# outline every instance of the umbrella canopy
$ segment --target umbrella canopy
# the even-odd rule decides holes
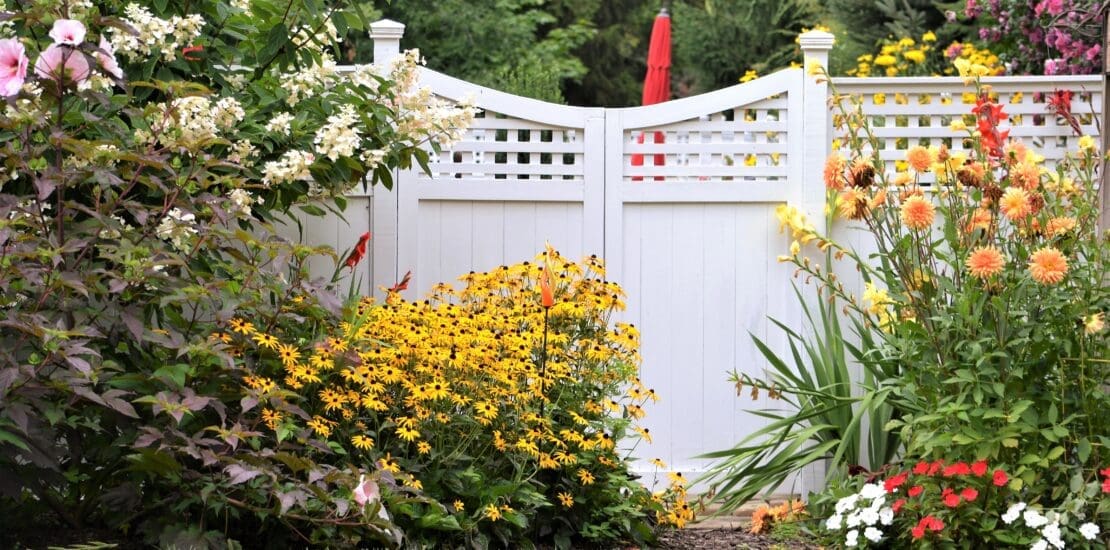
[[[647,61],[647,70],[644,83],[642,98],[642,105],[650,105],[670,100],[671,35],[671,20],[666,8],[663,8],[655,19],[650,40]],[[632,159],[632,166],[643,166],[643,154],[633,154]],[[655,154],[654,165],[661,166],[665,164],[665,154]],[[654,132],[654,143],[664,143],[664,132]],[[640,134],[637,139],[638,143],[644,143],[644,134]],[[640,177],[633,177],[636,182],[643,179]],[[655,180],[663,180],[658,175]]]
[[[655,19],[650,40],[647,61],[647,68],[642,97],[642,105],[649,105],[664,102],[670,99],[671,36],[671,20],[666,8],[663,8]]]

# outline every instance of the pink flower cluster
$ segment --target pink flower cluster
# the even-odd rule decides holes
[[[1090,74],[1098,71],[1102,61],[1099,0],[966,0],[965,15],[972,19],[978,19],[980,24],[979,34],[981,39],[993,43],[1012,44],[1012,51],[1004,52],[1010,73],[1045,74]]]
[[[87,80],[92,73],[88,57],[80,48],[85,43],[86,29],[82,22],[66,19],[57,19],[48,35],[54,40],[40,55],[34,67],[34,72],[39,78],[53,80],[61,84],[69,83],[76,84]],[[0,96],[9,97],[18,94],[26,80],[29,61],[24,45],[16,38],[0,39]],[[98,66],[105,72],[118,79],[123,76],[110,43],[102,35],[95,53]]]

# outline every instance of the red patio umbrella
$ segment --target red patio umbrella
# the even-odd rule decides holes
[[[650,105],[670,100],[671,35],[671,21],[667,9],[663,8],[655,19],[649,44],[647,67],[642,96],[642,105]],[[634,154],[632,158],[632,166],[643,166],[643,154]],[[661,166],[665,164],[665,154],[655,154],[654,165]],[[664,132],[654,132],[654,143],[664,143]],[[637,139],[638,143],[644,143],[644,134],[640,134]],[[662,180],[662,177],[656,177],[655,180]],[[642,180],[639,176],[633,180]]]

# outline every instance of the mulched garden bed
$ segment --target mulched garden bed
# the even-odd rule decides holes
[[[776,540],[772,537],[752,534],[744,528],[731,529],[721,528],[719,529],[686,529],[668,532],[661,537],[657,549],[689,550],[711,549],[790,550],[798,549],[815,550],[821,547],[817,545],[799,540]]]

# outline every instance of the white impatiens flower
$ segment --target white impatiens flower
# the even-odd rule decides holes
[[[884,488],[881,484],[874,483],[864,484],[859,494],[861,498],[870,500],[885,496],[886,492]]]
[[[1022,511],[1026,508],[1026,504],[1023,502],[1019,502],[1010,506],[1006,512],[1001,517],[1003,522],[1008,525],[1013,523],[1018,518]]]
[[[328,117],[327,122],[316,132],[314,142],[318,153],[334,161],[340,158],[353,156],[361,143],[361,133],[356,124],[359,118],[352,105],[344,105],[337,114]]]
[[[266,131],[287,136],[290,132],[291,127],[291,123],[295,117],[290,113],[283,112],[274,115],[264,127]]]
[[[879,514],[876,510],[871,508],[867,508],[859,512],[860,518],[862,522],[866,525],[871,526],[875,524],[879,521]]]
[[[1093,523],[1089,522],[1080,526],[1079,529],[1080,534],[1087,540],[1094,540],[1100,532],[1099,526]]]
[[[1052,546],[1059,549],[1064,547],[1064,543],[1061,537],[1061,532],[1058,521],[1054,521],[1043,528],[1041,532],[1043,538]]]
[[[1048,544],[1044,539],[1040,539],[1031,546],[1029,550],[1047,550]]]
[[[894,515],[893,509],[889,507],[885,507],[879,511],[879,520],[882,525],[891,525],[893,521]]]
[[[859,526],[862,522],[862,518],[860,512],[853,512],[846,517],[846,527],[851,528],[855,528]]]
[[[161,221],[156,229],[156,233],[158,237],[166,240],[170,240],[174,247],[178,249],[184,249],[188,239],[197,233],[195,226],[195,216],[191,213],[183,211],[178,208],[172,208]]]
[[[880,530],[874,527],[868,527],[864,532],[864,537],[873,542],[878,542],[882,538],[883,534]]]
[[[1047,524],[1049,520],[1043,515],[1036,510],[1030,509],[1023,512],[1023,518],[1026,525],[1032,528],[1038,528]]]
[[[836,530],[840,529],[843,521],[843,516],[839,514],[835,514],[826,519],[825,526],[827,530]]]
[[[853,494],[839,499],[835,506],[836,514],[843,514],[855,508],[859,498],[859,494]]]
[[[846,536],[845,547],[855,547],[858,545],[858,541],[859,531],[854,529],[848,532]]]

